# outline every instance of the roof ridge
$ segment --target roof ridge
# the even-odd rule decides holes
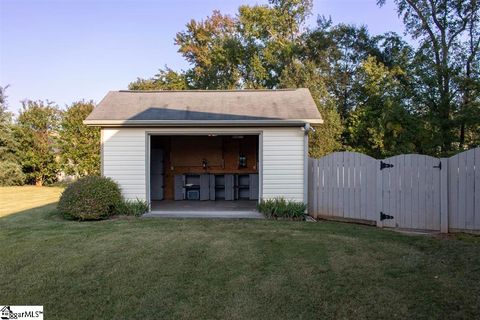
[[[187,92],[201,93],[216,92],[266,92],[289,91],[297,91],[306,88],[284,88],[280,89],[229,89],[223,90],[219,89],[209,90],[196,89],[182,90],[119,90],[116,92],[135,93],[164,93]]]

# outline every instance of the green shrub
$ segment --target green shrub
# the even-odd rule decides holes
[[[95,220],[107,218],[117,213],[119,208],[122,204],[123,200],[119,187],[112,179],[98,176],[86,176],[72,183],[66,188],[62,194],[58,204],[58,210],[67,217],[80,220]]]
[[[257,206],[257,210],[262,213],[268,218],[272,218],[275,219],[279,218],[296,220],[303,219],[304,213],[305,215],[306,206],[303,202],[290,201],[283,198],[277,198],[273,199],[262,200]]]
[[[25,176],[20,165],[14,162],[10,161],[0,161],[0,186],[12,186],[23,185],[25,181]]]
[[[138,217],[142,215],[148,211],[149,210],[149,206],[147,202],[139,199],[135,199],[137,200],[126,200],[122,202],[118,209],[118,214],[126,215],[130,215]]]

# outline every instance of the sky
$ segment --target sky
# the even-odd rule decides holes
[[[185,24],[192,19],[200,20],[210,15],[215,8],[226,14],[235,15],[239,6],[244,4],[251,5],[268,3],[262,0],[216,0],[51,0],[0,0],[0,86],[10,85],[7,91],[10,110],[19,111],[23,99],[53,101],[63,108],[73,102],[84,99],[99,102],[109,90],[127,89],[128,84],[138,77],[147,78],[153,76],[158,69],[167,65],[175,70],[187,69],[188,65],[177,51],[178,47],[174,45],[175,34],[185,29]],[[376,0],[314,0],[313,13],[308,22],[308,26],[313,27],[318,15],[331,16],[334,23],[348,23],[368,26],[370,33],[374,35],[389,31],[403,34],[405,28],[396,13],[392,0],[380,9],[376,4]]]

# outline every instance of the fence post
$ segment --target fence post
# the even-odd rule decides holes
[[[318,191],[316,187],[316,183],[315,170],[317,160],[313,159],[314,158],[309,158],[308,161],[308,215],[312,216],[312,217],[316,218],[316,194]]]
[[[382,188],[382,172],[380,169],[380,162],[378,159],[376,162],[375,160],[376,170],[373,172],[376,172],[376,214],[377,218],[376,219],[377,227],[383,228],[383,223],[380,219],[380,213],[382,210],[382,203],[383,199]]]
[[[312,170],[313,176],[311,177],[313,181],[313,187],[312,185],[313,195],[313,216],[316,220],[318,216],[318,202],[317,198],[318,198],[319,189],[318,184],[319,184],[318,177],[318,163],[319,161],[320,160],[316,159],[312,161]]]
[[[448,208],[449,194],[448,190],[449,188],[448,172],[449,172],[449,158],[441,158],[442,167],[440,171],[440,208],[441,220],[440,218],[441,225],[440,229],[441,233],[448,233],[449,229],[448,222],[449,224],[449,212]]]

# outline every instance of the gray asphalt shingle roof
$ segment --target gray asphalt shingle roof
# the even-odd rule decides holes
[[[254,122],[272,120],[300,120],[312,123],[322,123],[321,116],[308,89],[300,89],[276,90],[233,90],[229,91],[211,90],[159,91],[110,91],[87,118],[85,124],[99,124],[126,121],[131,123],[138,122],[186,122],[201,121],[246,122],[250,121]]]

